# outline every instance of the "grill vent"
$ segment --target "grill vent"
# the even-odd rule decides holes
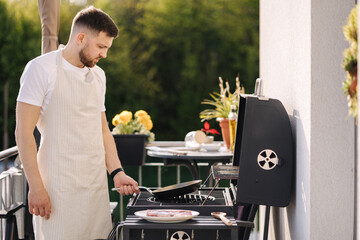
[[[278,159],[277,155],[274,151],[269,149],[265,149],[258,154],[257,160],[258,164],[262,169],[267,170],[271,170],[276,167],[276,166],[278,163]]]
[[[185,232],[183,231],[179,231],[175,232],[171,237],[170,240],[191,240],[190,236]]]

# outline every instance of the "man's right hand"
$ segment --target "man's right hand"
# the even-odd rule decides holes
[[[17,102],[16,113],[16,126],[15,135],[20,157],[26,176],[29,186],[28,201],[30,214],[34,214],[37,216],[45,217],[45,219],[49,219],[51,211],[51,205],[49,196],[42,181],[37,162],[37,149],[35,140],[33,134],[36,124],[38,121],[40,114],[41,107],[21,102]]]
[[[30,214],[34,214],[37,216],[45,217],[45,219],[49,219],[50,218],[51,210],[51,205],[49,196],[44,187],[42,190],[32,192],[30,189],[28,194],[29,210]]]

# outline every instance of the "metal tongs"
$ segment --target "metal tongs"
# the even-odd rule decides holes
[[[217,186],[220,180],[221,179],[216,179],[216,182],[214,186],[206,197],[204,201],[203,201],[201,205],[202,207],[211,195],[214,190]],[[201,185],[200,189],[204,186],[205,186],[206,183],[213,174],[214,173],[210,173],[206,180],[204,181],[203,185]]]

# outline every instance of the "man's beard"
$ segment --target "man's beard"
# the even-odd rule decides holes
[[[84,47],[84,48],[80,50],[79,55],[80,60],[84,65],[85,67],[89,67],[91,68],[95,66],[96,64],[95,60],[97,59],[92,59],[86,54],[84,50],[87,47]]]

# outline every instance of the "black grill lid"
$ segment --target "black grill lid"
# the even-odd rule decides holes
[[[282,104],[279,100],[245,95],[240,97],[236,137],[233,162],[235,166],[239,166],[239,172],[237,184],[237,196],[236,201],[239,203],[248,203],[284,207],[288,205],[290,201],[293,169],[293,141],[291,127],[288,115]]]

